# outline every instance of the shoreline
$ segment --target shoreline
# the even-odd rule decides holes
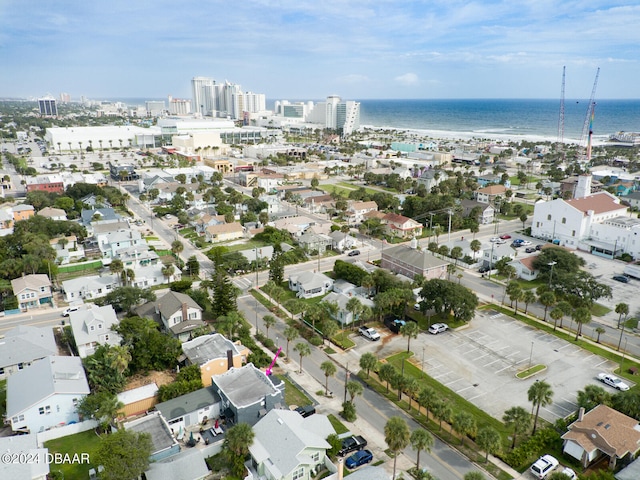
[[[359,130],[367,129],[376,130],[390,130],[398,132],[404,132],[436,141],[441,140],[465,140],[492,141],[497,143],[526,141],[535,143],[538,142],[545,142],[556,143],[557,139],[542,135],[528,134],[498,133],[491,131],[455,131],[386,126],[360,125]],[[607,144],[608,135],[595,135],[592,139],[592,146],[602,146]],[[572,138],[564,138],[563,143],[567,145],[573,144],[580,145],[580,139]]]

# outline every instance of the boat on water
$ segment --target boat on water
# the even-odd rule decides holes
[[[640,146],[640,132],[625,132],[621,131],[616,133],[609,136],[609,142],[618,144],[626,146]]]

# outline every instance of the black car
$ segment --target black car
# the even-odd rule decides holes
[[[295,409],[302,417],[308,417],[316,413],[316,408],[312,405],[308,405],[306,406],[302,406]]]
[[[348,256],[355,256],[360,255],[360,251],[358,250],[353,250],[348,253]]]
[[[613,280],[624,283],[629,283],[629,277],[628,277],[624,275],[615,275],[614,277],[613,275]]]
[[[478,273],[486,273],[490,271],[491,269],[492,268],[488,265],[484,265],[480,267],[478,271],[480,272]]]
[[[526,253],[535,253],[533,252],[537,251],[535,247],[527,247],[525,250]]]

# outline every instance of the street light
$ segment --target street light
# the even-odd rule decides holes
[[[556,261],[552,261],[547,264],[547,265],[551,267],[549,281],[549,287],[550,289],[552,284],[553,268],[557,263]]]
[[[531,369],[532,363],[532,356],[534,344],[533,340],[531,343],[530,357],[529,361],[529,365],[528,369]]]

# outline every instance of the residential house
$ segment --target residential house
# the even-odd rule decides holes
[[[111,208],[112,206],[105,198],[98,196],[94,194],[89,194],[79,200],[88,207],[92,207],[92,209],[96,209]]]
[[[25,220],[29,219],[35,215],[35,210],[33,205],[22,204],[12,207],[13,218],[14,222]]]
[[[206,213],[194,222],[195,229],[198,234],[204,234],[206,230],[209,226],[225,224],[224,215],[215,215]]]
[[[330,232],[330,228],[333,223],[331,222],[314,219],[304,216],[295,216],[278,219],[274,223],[275,228],[287,230],[294,238],[298,238],[312,226],[316,233],[328,234]]]
[[[356,246],[357,239],[349,234],[339,231],[334,231],[328,235],[332,238],[332,242],[331,246],[332,250],[339,252],[343,252]]]
[[[65,210],[51,207],[46,207],[37,212],[37,215],[52,219],[58,221],[67,221],[67,216]]]
[[[476,180],[479,186],[483,188],[491,185],[496,184],[496,185],[501,183],[502,179],[501,175],[488,174],[482,175],[477,177]],[[510,182],[508,179],[503,185],[507,188],[510,188]]]
[[[148,244],[142,244],[134,246],[122,248],[115,252],[116,258],[120,259],[125,269],[137,269],[137,268],[151,265],[155,265],[159,263],[159,255],[154,250],[150,250]]]
[[[629,193],[621,197],[621,200],[627,202],[631,207],[636,209],[640,209],[640,191],[635,191],[630,193]]]
[[[155,411],[144,416],[122,424],[122,428],[128,431],[138,433],[146,433],[150,435],[152,444],[151,453],[149,460],[151,462],[156,462],[176,454],[180,451],[180,446],[174,436],[169,426],[166,421],[159,412]]]
[[[202,308],[188,295],[178,292],[170,291],[154,301],[146,303],[136,309],[136,313],[140,316],[154,319],[163,325],[165,331],[169,332],[180,340],[185,341],[189,339],[193,330],[197,329],[205,325],[202,319]]]
[[[540,272],[534,268],[533,263],[536,257],[537,256],[531,256],[523,258],[516,259],[508,263],[515,268],[517,277],[528,281],[535,280]]]
[[[626,217],[627,207],[620,203],[620,199],[606,192],[601,192],[595,194],[587,195],[569,200],[557,199],[549,201],[539,201],[535,205],[531,229],[531,236],[548,240],[556,240],[562,245],[577,248],[579,243],[592,237],[596,238],[594,246],[594,250],[609,250],[609,256],[614,248],[622,248],[627,242],[621,240],[617,246],[615,240],[607,231],[608,227],[593,227],[608,221],[612,221],[618,217]],[[620,236],[622,232],[618,230],[614,235]],[[600,245],[608,241],[611,245]]]
[[[159,389],[156,383],[150,383],[145,385],[118,393],[117,396],[117,400],[122,403],[123,407],[118,412],[118,414],[125,418],[139,415],[151,410],[158,402],[157,394]]]
[[[62,290],[65,296],[65,301],[69,303],[80,301],[87,299],[94,299],[104,297],[115,288],[121,285],[120,280],[117,275],[106,274],[108,275],[97,275],[75,278],[61,282]]]
[[[416,276],[421,276],[427,279],[433,279],[438,278],[443,280],[446,276],[446,267],[450,263],[435,256],[429,251],[415,249],[404,245],[394,247],[385,248],[382,253],[381,267],[389,270],[397,274],[400,274],[412,279]]]
[[[244,234],[244,230],[242,226],[239,222],[234,222],[226,224],[211,225],[205,229],[205,238],[207,242],[215,243],[234,240],[236,239],[243,238]]]
[[[190,183],[182,184],[178,182],[170,182],[168,183],[159,184],[156,188],[157,188],[159,192],[157,199],[160,202],[170,202],[177,193],[178,189],[182,190],[186,193],[192,192],[195,196],[199,187],[199,184],[192,184]]]
[[[208,386],[212,383],[211,377],[221,374],[232,368],[239,368],[246,363],[247,358],[250,352],[247,348],[240,344],[234,343],[229,340],[220,333],[200,336],[193,339],[182,344],[182,348],[185,359],[185,363],[189,365],[199,365],[200,368],[203,385]]]
[[[273,195],[260,195],[259,200],[266,203],[267,207],[266,211],[271,215],[279,213],[286,209],[277,197]]]
[[[345,213],[346,218],[349,225],[358,225],[362,223],[365,219],[364,215],[372,211],[378,211],[378,204],[374,201],[358,201],[356,202],[352,202],[349,207]]]
[[[70,313],[70,323],[80,359],[95,354],[96,349],[99,345],[118,346],[123,338],[112,329],[120,323],[111,304],[100,307],[92,303],[88,308],[75,311]]]
[[[172,431],[177,434],[182,428],[183,432],[188,427],[192,427],[220,417],[221,398],[216,392],[214,387],[210,385],[204,388],[194,391],[155,405],[155,409],[159,412],[167,422]]]
[[[69,236],[51,239],[49,242],[52,248],[56,251],[57,263],[64,265],[72,262],[73,261],[78,261],[86,256],[84,246],[80,243],[75,235],[69,235]]]
[[[375,305],[374,302],[365,297],[360,295],[356,295],[354,290],[347,293],[330,292],[322,301],[328,303],[335,303],[339,309],[333,318],[344,326],[348,325],[359,320],[357,316],[354,318],[353,313],[347,309],[347,304],[351,299],[356,298],[362,305],[373,309]]]
[[[4,461],[0,462],[0,478],[10,480],[46,480],[50,471],[50,463],[47,461],[26,461],[28,456],[21,457],[20,455],[24,454],[28,455],[37,451],[39,455],[47,456],[49,453],[48,449],[39,444],[36,434],[25,434],[21,435],[5,436],[0,437],[0,451],[9,454],[18,454],[17,459],[24,458],[24,461]],[[15,458],[13,455],[9,458]]]
[[[32,177],[27,177],[25,186],[27,193],[34,191],[43,191],[49,193],[63,193],[65,188],[64,181],[61,175],[57,174],[51,174],[47,175],[39,175]]]
[[[76,409],[78,404],[90,391],[80,357],[54,356],[49,356],[8,377],[7,382],[7,406],[6,417],[10,424],[13,432],[39,432],[70,423],[80,421]]]
[[[98,208],[83,210],[81,212],[81,222],[84,226],[88,226],[94,222],[101,221],[106,221],[113,222],[122,219],[120,215],[116,213],[114,209],[109,207],[110,208]]]
[[[156,285],[164,285],[180,279],[182,274],[180,269],[174,269],[174,272],[168,277],[162,273],[163,266],[162,262],[157,264],[151,264],[144,266],[140,266],[133,270],[135,277],[130,279],[127,283],[131,286],[142,288],[149,288]]]
[[[13,232],[13,228],[14,218],[11,209],[4,208],[0,210],[0,236],[4,236],[9,234]]]
[[[580,175],[567,178],[560,181],[560,194],[562,198],[576,198],[576,196],[580,196],[581,184],[584,180],[584,177],[589,176],[590,180],[590,188],[588,194],[594,194],[603,191],[605,186],[597,180],[593,180],[590,175]]]
[[[446,171],[432,168],[428,168],[422,171],[422,172],[416,179],[418,185],[423,185],[427,192],[431,193],[432,189],[438,185],[443,181],[449,178],[449,176]]]
[[[475,199],[480,203],[487,204],[494,204],[497,197],[501,198],[508,201],[505,196],[507,189],[504,185],[497,184],[499,185],[490,185],[486,187],[480,188],[474,192]]]
[[[125,229],[115,231],[110,231],[96,235],[98,246],[104,259],[110,259],[117,258],[117,251],[133,247],[146,245],[146,241],[142,237],[141,233],[137,230]]]
[[[462,199],[460,203],[463,209],[463,215],[466,217],[475,214],[475,218],[480,225],[491,224],[495,218],[495,211],[492,205],[471,200],[466,200]]]
[[[182,480],[202,480],[210,476],[210,472],[206,462],[204,452],[198,449],[192,449],[188,450],[184,450],[172,456],[149,464],[149,468],[144,474],[145,480],[163,480],[167,479]]]
[[[561,437],[564,441],[563,452],[579,461],[584,469],[585,468],[602,458],[608,458],[610,468],[614,470],[618,461],[626,462],[635,458],[640,451],[640,425],[638,420],[627,416],[608,406],[601,404],[586,413],[580,408],[577,420],[568,426],[568,432]]]
[[[11,281],[12,290],[19,303],[19,308],[24,311],[48,305],[53,305],[53,297],[51,287],[51,282],[46,274],[30,274],[15,279]]]
[[[297,293],[297,297],[306,299],[324,295],[330,291],[333,285],[333,279],[322,273],[307,271],[297,275],[291,275],[288,280],[289,284],[289,289]]]
[[[331,236],[315,232],[314,228],[308,228],[298,239],[299,246],[307,251],[316,251],[325,252],[332,245],[333,241]]]
[[[493,266],[500,260],[504,258],[510,259],[510,261],[516,258],[516,250],[507,244],[502,244],[492,243],[490,248],[486,248],[483,252],[483,261],[484,265],[488,265]]]
[[[11,329],[5,333],[0,350],[0,380],[4,380],[9,376],[24,369],[34,362],[58,353],[52,329],[24,325],[20,325]]]
[[[423,225],[416,221],[405,216],[393,213],[388,213],[383,217],[382,221],[385,227],[386,234],[393,237],[408,238],[420,237],[422,235]]]
[[[253,426],[254,440],[249,449],[251,459],[247,466],[249,471],[246,480],[257,480],[264,478],[275,480],[313,479],[322,468],[330,468],[330,471],[335,471],[335,467],[331,462],[327,454],[331,446],[325,439],[336,432],[325,415],[317,414],[304,418],[295,411],[283,410],[272,410]]]
[[[212,385],[217,393],[221,398],[221,417],[225,419],[228,424],[247,423],[252,426],[254,425],[271,410],[284,408],[284,382],[273,375],[267,375],[252,364],[249,363],[239,368],[233,368],[221,374],[212,377]]]
[[[120,181],[130,181],[138,179],[139,175],[135,172],[135,168],[133,165],[120,163],[121,164],[116,164],[109,162],[108,165],[109,165],[110,175],[113,180]]]

